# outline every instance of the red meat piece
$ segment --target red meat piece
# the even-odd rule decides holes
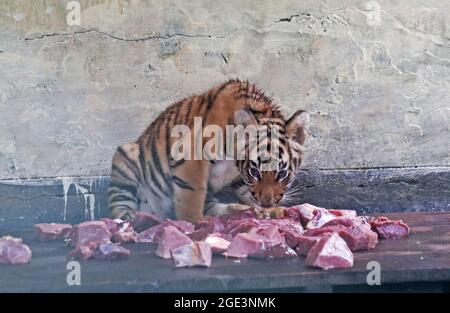
[[[186,221],[180,220],[171,220],[167,219],[161,224],[164,226],[173,226],[175,227],[185,234],[193,232],[195,230],[195,226],[191,223]]]
[[[202,220],[201,220],[196,223],[195,228],[197,230],[203,230],[211,234],[211,233],[215,233],[222,232],[224,228],[224,224],[221,222],[220,217],[216,216],[212,216],[206,219]]]
[[[29,263],[32,257],[32,253],[30,248],[26,245],[22,243],[22,239],[18,238],[14,238],[10,236],[3,236],[0,240],[0,263],[7,264],[16,265]]]
[[[263,244],[258,235],[244,233],[240,233],[235,236],[230,245],[228,249],[223,255],[228,257],[241,258],[246,258],[250,254],[258,252],[261,248]]]
[[[162,234],[164,227],[168,226],[172,226],[176,228],[181,232],[185,234],[190,234],[194,232],[194,226],[192,223],[184,221],[175,221],[167,219],[160,224],[152,227],[142,232],[138,233],[135,237],[135,242],[146,242],[159,243],[160,238]],[[192,235],[195,237],[196,234]]]
[[[144,212],[138,211],[135,213],[135,217],[131,223],[131,225],[136,232],[141,232],[161,223],[162,222],[160,218],[154,214],[148,212]]]
[[[280,244],[269,246],[263,246],[257,251],[253,253],[248,254],[248,258],[263,259],[281,258],[292,257],[297,256],[297,253],[285,243],[281,242]]]
[[[106,260],[119,260],[127,258],[130,254],[129,250],[117,244],[109,243],[101,243],[94,252],[93,254],[93,258],[97,259]]]
[[[377,233],[379,238],[386,239],[394,239],[408,237],[410,230],[407,224],[406,224],[401,220],[390,220],[389,218],[382,216],[376,218],[369,221],[369,223],[373,230]]]
[[[119,226],[118,224],[123,222],[123,220],[119,219],[115,219],[115,220],[108,218],[101,218],[98,220],[104,222],[106,226],[111,233],[112,234],[116,231]]]
[[[206,239],[210,233],[209,231],[203,228],[202,229],[198,229],[191,233],[187,234],[189,238],[190,238],[195,241],[202,241]]]
[[[290,217],[295,220],[299,220],[307,229],[311,229],[320,227],[327,222],[334,218],[339,217],[356,218],[356,211],[352,210],[343,210],[327,209],[319,207],[306,203],[300,205],[294,206],[285,210],[285,215]]]
[[[278,245],[282,243],[284,243],[284,239],[282,235],[280,233],[277,226],[275,225],[263,225],[252,229],[247,233],[257,236],[257,238],[263,242],[265,247],[268,247]]]
[[[190,267],[199,266],[210,267],[212,259],[212,253],[211,246],[205,242],[202,241],[198,242],[192,242],[178,247],[171,250],[171,256],[174,263],[175,267]]]
[[[229,247],[230,245],[230,241],[229,241],[224,238],[219,234],[210,234],[205,240],[211,247],[213,253],[217,254],[221,254],[226,251]]]
[[[177,228],[173,226],[165,226],[162,231],[162,234],[158,246],[156,250],[156,255],[167,259],[171,257],[170,252],[173,249],[193,242],[188,236],[184,234]]]
[[[94,259],[107,260],[117,260],[126,258],[130,255],[130,251],[117,244],[109,243],[89,242],[85,242],[70,252],[68,256],[75,259],[82,260]]]
[[[99,244],[96,242],[84,242],[76,247],[75,249],[69,252],[68,257],[79,260],[86,260],[91,259],[93,255]]]
[[[135,238],[136,243],[137,242],[144,243],[157,243],[159,242],[162,231],[165,226],[161,224],[152,227],[144,231],[137,234]]]
[[[121,219],[114,219],[114,220],[107,218],[101,218],[100,221],[104,222],[108,229],[112,234],[112,241],[119,243],[128,243],[136,241],[136,233],[134,229],[129,222]]]
[[[44,223],[41,223],[33,225],[37,232],[36,239],[40,241],[52,241],[60,239],[65,239],[69,236],[72,229],[72,226],[68,224],[45,223]]]
[[[84,222],[74,226],[72,231],[70,235],[70,239],[72,246],[77,247],[84,243],[89,242],[106,243],[110,242],[112,235],[105,223],[101,221],[90,221],[88,222]]]
[[[336,218],[323,225],[322,227],[305,231],[304,236],[319,236],[326,233],[331,233],[335,232],[339,234],[346,242],[349,247],[352,251],[366,250],[373,249],[377,245],[378,241],[378,237],[376,233],[371,230],[369,225],[365,224],[358,220],[345,218]]]
[[[293,206],[295,207],[285,208],[284,211],[284,217],[290,219],[294,221],[301,222],[301,215],[299,211],[298,206]]]
[[[250,208],[250,209],[242,211],[238,211],[234,213],[219,216],[219,221],[224,225],[225,225],[234,220],[241,220],[251,218],[257,218],[258,216],[256,212],[253,208]]]
[[[304,226],[308,224],[310,220],[314,217],[314,212],[317,210],[323,210],[325,209],[306,203],[299,205],[289,208],[289,210],[297,210],[298,214],[299,214],[299,218],[301,222]]]
[[[307,265],[322,268],[326,270],[334,268],[348,268],[353,266],[353,255],[351,251],[344,240],[336,233],[332,233],[324,236],[312,247],[307,256],[305,261]]]
[[[239,233],[246,233],[252,229],[261,225],[260,221],[254,218],[244,218],[246,219],[238,220],[233,220],[228,222],[224,230],[224,233],[229,234],[233,237]]]
[[[315,210],[313,214],[313,216],[307,224],[305,229],[313,229],[322,227],[324,224],[336,218],[336,216],[332,214],[325,210]]]
[[[296,238],[298,239],[297,244],[295,249],[298,254],[306,256],[309,252],[312,247],[319,241],[321,237],[320,237],[300,236]]]
[[[114,232],[112,237],[114,242],[121,243],[126,243],[135,242],[136,240],[136,233],[133,228],[129,222],[124,222],[118,225],[119,226]]]

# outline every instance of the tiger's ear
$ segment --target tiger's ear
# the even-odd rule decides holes
[[[240,109],[236,111],[235,110],[234,116],[235,124],[238,125],[248,126],[249,125],[257,125],[257,121],[255,117],[251,111],[247,109]]]
[[[307,135],[306,129],[309,124],[309,115],[305,110],[300,110],[293,114],[293,115],[286,123],[286,133],[288,138],[299,143],[303,145],[306,139]]]

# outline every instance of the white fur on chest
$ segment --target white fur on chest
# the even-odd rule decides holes
[[[212,188],[214,192],[216,192],[226,185],[232,182],[236,178],[240,175],[239,171],[235,165],[235,161],[231,160],[220,160],[213,164],[212,164],[210,168],[209,179],[209,184]]]

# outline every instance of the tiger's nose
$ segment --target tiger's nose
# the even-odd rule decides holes
[[[272,196],[270,195],[261,195],[260,199],[260,203],[262,207],[269,207],[273,206],[274,202],[274,200]]]

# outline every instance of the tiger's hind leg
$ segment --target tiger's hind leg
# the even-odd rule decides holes
[[[172,181],[173,183],[173,201],[176,218],[179,219],[194,222],[203,218],[203,210],[207,193],[207,189],[209,172],[209,162],[205,160],[190,160],[173,169]]]
[[[120,218],[126,220],[133,220],[135,216],[135,211],[138,210],[139,204],[138,193],[139,183],[142,171],[139,161],[139,146],[134,143],[129,143],[119,147],[113,156],[111,176],[111,182],[108,191],[108,205],[110,212],[112,218]]]

